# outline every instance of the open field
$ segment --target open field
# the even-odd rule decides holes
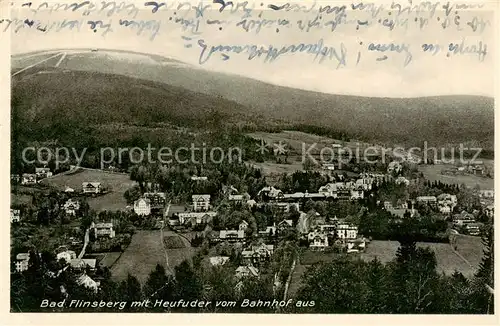
[[[196,252],[196,248],[191,247],[190,243],[187,239],[180,236],[173,231],[163,230],[163,234],[164,238],[172,239],[175,237],[179,239],[179,240],[175,242],[182,242],[185,246],[182,248],[170,249],[166,249],[167,257],[167,264],[168,268],[166,268],[167,272],[169,271],[173,272],[175,267],[182,263],[185,260],[193,257]]]
[[[100,259],[99,264],[101,267],[105,267],[112,268],[113,265],[117,262],[120,257],[122,253],[120,252],[111,252],[103,254],[103,257]]]
[[[456,238],[457,251],[470,263],[474,266],[479,266],[483,256],[483,251],[484,247],[480,238],[478,237],[466,235],[457,235]]]
[[[165,236],[163,240],[164,240],[165,248],[168,249],[181,249],[186,247],[186,246],[184,242],[181,238],[180,236]]]
[[[281,164],[273,162],[250,162],[249,164],[254,167],[262,170],[263,175],[269,177],[273,176],[277,176],[284,173],[291,174],[297,171],[303,171],[303,165],[299,157],[297,162],[294,157],[289,159],[290,164]],[[355,177],[359,175],[359,174],[350,171],[340,170],[333,171],[338,174],[346,173],[349,177]]]
[[[11,205],[30,205],[32,201],[32,196],[25,194],[12,194],[11,192]]]
[[[133,186],[135,182],[131,180],[127,174],[112,173],[98,170],[86,169],[80,169],[72,173],[67,173],[58,175],[44,180],[41,182],[58,188],[60,190],[64,190],[67,186],[72,188],[77,191],[81,189],[83,182],[101,182],[102,185],[109,188],[109,192],[104,195],[93,198],[90,196],[88,202],[91,208],[97,211],[110,210],[118,210],[125,209],[127,204],[123,196],[126,190],[127,190]]]
[[[298,131],[284,131],[277,133],[259,132],[249,133],[248,136],[252,137],[252,138],[265,141],[271,149],[273,145],[281,142],[286,144],[285,149],[289,150],[291,154],[302,154],[304,147],[312,156],[320,154],[321,148],[330,147],[335,144],[339,145],[343,148],[349,148],[354,154],[358,148],[361,154],[363,154],[364,149],[370,146],[374,146],[374,144],[369,144],[361,142],[353,141],[348,142],[334,139],[328,137],[316,135]],[[383,153],[380,146],[379,154]]]
[[[303,171],[303,166],[301,162],[294,162],[290,161],[290,164],[280,164],[272,162],[254,162],[248,163],[254,167],[262,170],[263,175],[268,176],[275,174],[282,174],[284,173],[291,174],[297,171]]]
[[[432,181],[440,181],[444,183],[451,184],[464,184],[468,187],[472,188],[479,184],[480,189],[486,190],[490,189],[494,189],[494,179],[479,176],[471,175],[445,175],[441,174],[441,171],[452,167],[452,165],[446,165],[420,165],[418,168],[424,175],[427,180]]]
[[[113,279],[117,281],[121,281],[126,279],[129,273],[137,278],[141,284],[145,283],[150,273],[155,267],[159,263],[164,266],[166,265],[165,253],[163,248],[160,230],[147,231],[145,230],[138,230],[133,236],[130,244],[125,251],[111,269]]]
[[[191,257],[195,254],[195,249],[190,247],[189,242],[181,237],[170,231],[152,230],[139,230],[133,235],[131,243],[113,266],[111,270],[113,277],[117,282],[125,279],[129,273],[137,277],[141,285],[145,283],[150,273],[158,263],[164,266],[167,271],[173,272],[174,267],[178,265],[186,259]],[[185,248],[173,249],[164,249],[162,235],[167,238],[178,237],[184,244]]]
[[[465,277],[472,277],[479,266],[483,255],[483,248],[480,237],[461,235],[457,235],[457,251],[464,259],[454,252],[448,243],[418,243],[418,247],[429,247],[434,251],[437,261],[437,269],[438,273],[444,273],[450,275],[457,271],[461,272]],[[301,257],[294,270],[289,288],[289,295],[294,296],[298,291],[301,285],[301,279],[307,269],[313,264],[321,261],[326,262],[331,261],[336,254],[332,253],[314,252],[306,249],[301,255]],[[361,259],[368,261],[372,260],[376,257],[383,263],[388,263],[394,259],[399,245],[398,241],[383,241],[375,240],[367,245],[366,252],[360,254]]]
[[[481,245],[479,237],[468,237],[468,239],[463,240],[462,249],[467,255],[467,256],[461,253],[469,263],[465,261],[454,252],[449,244],[445,243],[418,243],[419,246],[424,247],[430,247],[435,253],[437,261],[437,269],[439,273],[443,272],[448,275],[457,270],[462,273],[467,277],[471,277],[476,270],[482,257],[482,253],[477,255],[478,250],[477,245]],[[375,240],[368,244],[367,247],[366,252],[361,254],[361,258],[365,260],[371,260],[377,257],[382,263],[386,263],[394,259],[399,245],[398,241],[379,241]],[[478,256],[474,260],[469,252],[473,252]],[[461,251],[459,243],[459,252]]]

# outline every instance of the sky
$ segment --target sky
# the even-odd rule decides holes
[[[318,16],[318,7],[327,5],[325,1],[316,5],[310,13],[288,11],[260,10],[268,4],[260,1],[249,3],[256,8],[247,22],[253,19],[255,24],[263,19],[289,21],[288,25],[277,26],[275,22],[263,27],[258,34],[254,30],[246,31],[235,23],[243,21],[241,10],[232,14],[226,10],[222,13],[212,7],[205,11],[197,34],[182,30],[179,22],[175,23],[176,19],[184,18],[186,22],[195,17],[195,10],[162,9],[153,15],[150,10],[142,9],[135,18],[122,12],[108,16],[94,12],[87,16],[82,16],[82,10],[72,13],[59,11],[50,13],[41,11],[35,13],[27,9],[14,8],[11,12],[11,18],[39,20],[45,24],[75,19],[84,21],[80,30],[64,29],[56,33],[54,29],[44,33],[32,28],[22,28],[17,33],[11,32],[11,54],[56,48],[77,48],[81,47],[117,49],[157,54],[177,59],[206,69],[241,75],[275,84],[329,93],[384,97],[408,97],[463,94],[494,96],[494,64],[495,37],[493,25],[486,26],[482,33],[479,28],[474,32],[467,22],[494,22],[492,7],[465,11],[454,8],[450,10],[449,21],[452,26],[444,29],[440,26],[446,17],[443,11],[437,11],[432,18],[428,12],[397,15],[396,11],[383,8],[375,18],[367,11],[347,10],[347,21],[369,21],[369,26],[354,24],[340,24],[334,32],[325,28],[313,28],[308,32],[299,29],[299,20],[304,24]],[[197,43],[201,38],[207,47],[205,54],[209,52],[211,47],[257,45],[267,49],[270,45],[278,49],[298,44],[316,44],[323,39],[323,45],[339,52],[342,46],[345,50],[346,65],[338,67],[338,60],[325,60],[320,64],[314,55],[303,53],[285,53],[271,63],[264,62],[263,58],[248,59],[248,54],[223,52],[230,57],[225,61],[220,51],[216,51],[204,65],[198,64],[202,48]],[[136,29],[119,25],[119,19],[126,19],[160,24],[159,32],[152,41],[147,30],[138,35]],[[114,31],[103,37],[101,30],[93,32],[86,23],[90,19],[111,22]],[[382,25],[385,19],[396,19],[402,25],[407,18],[408,28],[395,27],[392,31]],[[440,44],[440,51],[433,55],[422,50],[422,44]],[[334,19],[335,13],[321,13],[321,22]],[[450,43],[457,44],[458,53],[447,56]],[[206,24],[207,19],[231,22],[226,24]],[[418,28],[421,17],[429,19],[424,29]],[[393,49],[407,49],[400,52],[390,50],[389,44],[394,44]],[[411,61],[405,66],[403,61],[411,55]],[[34,1],[31,8],[36,8],[38,3]],[[139,1],[136,6],[144,5],[144,1]],[[188,42],[181,37],[192,38]],[[336,0],[335,5],[344,4]],[[358,51],[361,57],[357,63]],[[211,5],[208,0],[204,5]],[[178,4],[169,2],[174,7]]]

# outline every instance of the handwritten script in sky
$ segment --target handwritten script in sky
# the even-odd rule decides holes
[[[10,6],[10,14],[0,18],[0,34],[11,33],[13,52],[24,52],[53,47],[119,48],[167,55],[211,69],[234,71],[236,66],[255,70],[280,71],[284,69],[298,72],[299,68],[318,66],[329,72],[330,78],[343,77],[356,71],[364,76],[376,71],[386,77],[399,74],[405,79],[412,75],[414,83],[428,74],[456,76],[458,68],[466,79],[468,73],[492,70],[494,7],[487,3],[451,2],[382,1],[372,2],[314,1],[291,2],[275,1],[214,1],[104,1],[58,2],[28,1],[4,2],[2,6]],[[302,77],[307,80],[318,76],[316,68],[303,71]],[[489,81],[468,87],[484,89]],[[283,83],[289,76],[284,74],[277,78]],[[248,74],[244,68],[238,68],[240,74]]]

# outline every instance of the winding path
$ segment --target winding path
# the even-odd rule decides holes
[[[169,270],[172,274],[174,273],[172,268],[170,267],[169,262],[167,250],[165,246],[164,239],[164,234],[163,230],[166,224],[166,219],[168,215],[168,213],[170,209],[171,203],[168,203],[167,207],[164,212],[163,217],[163,224],[160,229],[160,240],[165,256],[166,270]]]
[[[82,259],[82,258],[85,254],[86,249],[89,242],[89,235],[90,229],[88,228],[85,233],[84,240],[84,245],[78,257],[78,259]]]

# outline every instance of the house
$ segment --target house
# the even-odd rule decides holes
[[[465,231],[470,235],[476,236],[480,235],[480,224],[476,223],[469,223],[465,225]]]
[[[328,172],[336,170],[335,169],[335,165],[332,163],[324,163],[326,164],[322,164],[322,168],[324,171],[328,171]]]
[[[244,231],[248,228],[249,224],[249,223],[244,220],[241,223],[240,221],[239,228],[240,232],[241,230]]]
[[[217,256],[213,257],[210,257],[209,260],[211,265],[214,266],[223,265],[227,262],[228,262],[230,257],[222,256]]]
[[[62,259],[64,259],[66,263],[70,263],[72,260],[77,258],[76,253],[73,251],[68,250],[68,251],[61,252],[56,255],[57,261],[59,261]]]
[[[494,198],[494,190],[480,190],[479,193],[480,197],[485,198]]]
[[[290,199],[294,200],[303,199],[312,199],[321,200],[326,198],[324,197],[326,197],[324,193],[312,193],[304,192],[306,193],[299,192],[295,192],[297,193],[289,194],[283,194],[283,199]]]
[[[64,191],[64,192],[69,193],[74,193],[74,189],[70,187],[67,186]]]
[[[358,179],[355,182],[355,186],[359,189],[363,189],[364,191],[368,191],[372,189],[373,184],[375,181],[373,178],[365,177]]]
[[[321,232],[325,234],[329,234],[333,235],[336,234],[337,224],[323,224],[319,226],[320,233]]]
[[[364,197],[364,191],[362,190],[356,190],[352,189],[350,195],[350,199],[352,200],[363,199]]]
[[[210,207],[210,195],[208,194],[198,194],[196,195],[192,195],[193,209],[195,212],[204,211],[208,211]]]
[[[318,193],[320,193],[324,195],[326,197],[337,197],[337,184],[333,183],[329,183],[325,185],[320,187],[318,191]]]
[[[316,249],[323,250],[327,247],[329,246],[328,240],[328,236],[324,233],[316,230],[314,231],[309,233],[308,235],[309,247],[312,249]]]
[[[485,171],[485,170],[484,166],[480,165],[469,165],[467,169],[469,173],[477,175],[484,175]]]
[[[457,199],[456,195],[446,194],[442,194],[437,197],[437,203],[439,211],[444,214],[448,214],[451,213],[456,206],[457,204]]]
[[[269,261],[271,257],[274,252],[274,245],[268,245],[263,243],[261,244],[252,246],[242,252],[242,257],[244,262],[248,264],[257,264],[261,262]]]
[[[82,259],[76,258],[77,259],[73,259],[69,262],[71,267],[72,268],[76,270],[81,271],[85,269],[86,265],[84,261]]]
[[[80,208],[80,204],[78,201],[71,199],[70,199],[63,205],[63,209],[64,209],[66,214],[72,216],[76,216],[76,210],[77,212]]]
[[[18,253],[16,257],[16,271],[20,273],[27,270],[29,266],[30,254],[28,253]]]
[[[10,217],[11,223],[16,223],[20,222],[20,210],[18,209],[10,209]]]
[[[371,179],[374,184],[378,184],[382,182],[386,179],[386,175],[385,174],[375,173],[362,173],[358,176],[361,178],[366,178]]]
[[[82,185],[82,189],[84,194],[98,194],[102,191],[102,187],[100,182],[83,182]]]
[[[472,224],[476,223],[475,217],[471,214],[465,211],[463,211],[459,214],[455,214],[453,218],[453,227],[458,228],[466,227],[468,224]]]
[[[191,180],[196,181],[206,181],[208,178],[205,176],[191,176]]]
[[[77,284],[81,286],[85,287],[92,290],[97,293],[99,289],[100,283],[95,281],[87,275],[85,274],[81,274],[76,281]]]
[[[336,230],[337,234],[337,238],[345,240],[354,239],[358,238],[357,237],[358,228],[356,226],[352,226],[347,224],[340,224],[342,225],[338,225]]]
[[[24,173],[26,174],[22,174],[22,178],[21,183],[23,185],[35,185],[37,182],[36,175],[34,174],[30,174]]]
[[[245,235],[243,230],[221,230],[219,234],[218,240],[225,241],[233,242],[242,241],[245,239]]]
[[[251,199],[247,201],[246,204],[248,207],[253,208],[257,203],[255,200]]]
[[[486,216],[487,216],[491,218],[495,217],[494,216],[494,205],[489,205],[485,207],[485,212]]]
[[[244,194],[229,194],[228,199],[230,201],[234,203],[238,203],[242,204],[250,200],[250,196],[246,193]]]
[[[110,238],[114,238],[115,236],[115,231],[113,228],[113,223],[109,222],[107,223],[92,223],[91,228],[94,232],[96,238],[108,236]]]
[[[239,266],[236,270],[236,277],[239,278],[254,277],[258,277],[259,273],[258,269],[252,266]]]
[[[85,259],[75,258],[77,259],[72,259],[70,262],[70,266],[74,269],[80,271],[82,271],[88,268],[92,271],[94,271],[96,267],[96,259]]]
[[[177,214],[173,214],[173,215],[169,217],[167,223],[171,226],[177,226],[181,225],[179,217]]]
[[[289,213],[292,207],[294,207],[296,211],[300,211],[300,206],[298,202],[286,203],[288,202],[275,202],[271,204],[272,209],[278,213],[278,214],[283,213]]]
[[[19,183],[21,180],[21,176],[17,174],[11,174],[10,177],[11,182],[15,183]]]
[[[353,253],[364,252],[366,248],[366,241],[363,239],[356,239],[354,240],[348,240],[346,244],[347,253]]]
[[[401,207],[397,208],[392,207],[394,208],[388,209],[388,210],[390,213],[402,219],[405,218],[409,213],[409,217],[413,217],[416,216],[417,212],[418,211],[413,208],[409,209],[407,207],[405,208]]]
[[[397,179],[396,177],[395,183],[398,185],[405,184],[403,185],[408,186],[410,183],[410,181],[404,177],[400,176]]]
[[[276,233],[276,226],[272,225],[274,226],[267,226],[265,230],[262,230],[258,232],[258,235],[261,236],[274,236]]]
[[[243,195],[229,195],[228,198],[228,200],[234,202],[239,203],[243,203],[244,199]]]
[[[400,162],[396,161],[391,161],[393,162],[390,162],[387,169],[387,173],[390,174],[396,173],[396,174],[401,172],[402,170],[402,166]]]
[[[39,180],[45,178],[51,177],[53,175],[49,168],[45,167],[41,168],[35,168],[35,170],[36,178]]]
[[[151,204],[149,199],[144,198],[140,198],[134,202],[134,212],[138,215],[143,216],[147,216],[151,214]]]
[[[416,198],[416,201],[420,203],[424,203],[435,204],[437,203],[437,198],[434,196],[420,196]]]
[[[212,220],[217,214],[218,213],[210,211],[208,212],[185,212],[174,214],[175,215],[176,215],[179,221],[179,225],[184,225],[189,222],[193,225],[207,224],[211,222]]]
[[[439,206],[438,208],[440,212],[440,213],[445,214],[450,214],[452,212],[452,208],[449,206]]]
[[[150,202],[151,208],[152,210],[156,210],[164,208],[166,204],[166,194],[162,192],[151,192],[147,193],[144,193],[143,198],[148,199]]]
[[[278,233],[280,233],[290,229],[293,229],[293,221],[289,219],[287,220],[282,220],[282,221],[278,223],[277,227]]]
[[[384,209],[394,215],[400,218],[405,218],[406,214],[410,213],[410,217],[414,217],[417,213],[417,211],[412,204],[411,209],[409,203],[405,201],[398,201],[398,204],[395,206],[392,205],[392,202],[388,201],[384,201]]]
[[[336,196],[336,198],[342,201],[347,201],[351,200],[351,190],[346,187],[340,187],[342,188],[338,188]]]
[[[271,200],[277,200],[282,199],[284,195],[282,191],[272,186],[268,187],[265,187],[258,192],[257,197],[264,201]]]

